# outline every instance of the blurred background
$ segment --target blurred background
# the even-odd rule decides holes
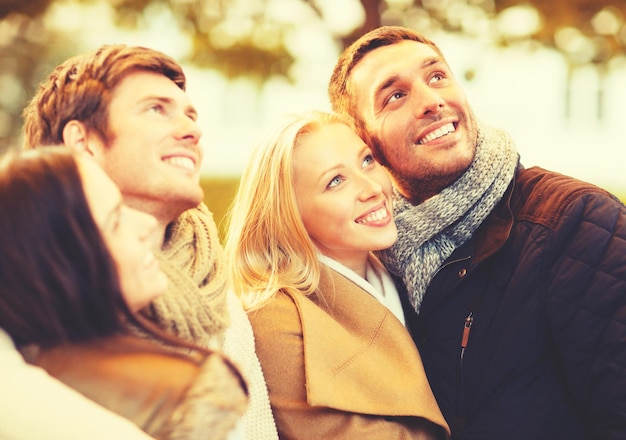
[[[344,47],[365,32],[380,25],[394,24],[415,28],[434,40],[442,49],[480,119],[512,133],[525,166],[538,165],[568,174],[604,187],[626,200],[626,0],[191,0],[0,0],[0,151],[20,146],[21,112],[39,84],[55,66],[68,57],[108,43],[122,43],[152,47],[173,56],[183,65],[189,80],[188,92],[200,113],[204,149],[203,180],[209,206],[220,220],[235,190],[241,169],[255,140],[284,113],[315,108],[328,111],[326,88],[334,63]]]

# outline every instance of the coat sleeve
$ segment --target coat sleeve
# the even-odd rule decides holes
[[[248,399],[247,388],[242,377],[237,369],[221,355],[215,353],[208,356],[201,366],[198,376],[174,411],[164,430],[164,434],[159,436],[165,440],[179,440],[208,439],[223,440],[229,437],[246,408]]]
[[[267,381],[270,399],[280,439],[341,439],[377,440],[381,439],[396,440],[406,439],[429,440],[444,438],[444,434],[435,425],[418,418],[400,418],[366,415],[341,411],[332,408],[311,406],[307,401],[306,378],[302,327],[297,307],[289,296],[280,294],[271,303],[258,310],[251,312],[250,317],[255,335],[257,352]]]
[[[123,439],[134,440],[150,440],[150,437],[129,421],[105,409],[48,375],[43,369],[27,364],[15,348],[8,335],[0,329],[0,403],[0,438],[7,440],[82,440],[87,438],[95,440]]]
[[[566,385],[581,412],[580,416],[590,428],[589,438],[608,439],[626,439],[626,208],[617,199],[599,191],[576,196],[565,206],[555,231],[553,247],[554,251],[552,264],[549,273],[549,288],[546,305],[549,326]]]

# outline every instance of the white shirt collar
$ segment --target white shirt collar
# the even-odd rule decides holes
[[[399,295],[394,283],[389,274],[382,264],[374,255],[370,253],[366,270],[366,277],[365,279],[352,270],[328,256],[318,253],[318,257],[321,262],[350,280],[367,292],[390,310],[403,325],[405,325],[404,315]]]

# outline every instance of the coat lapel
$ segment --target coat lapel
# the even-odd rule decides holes
[[[302,322],[307,396],[309,404],[313,406],[323,406],[356,413],[390,416],[419,416],[445,426],[445,422],[437,405],[425,376],[420,356],[407,330],[388,309],[359,287],[338,273],[322,265],[322,274],[318,291],[312,296],[293,295]]]

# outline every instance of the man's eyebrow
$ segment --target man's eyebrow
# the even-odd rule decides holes
[[[424,60],[421,66],[423,68],[429,67],[436,64],[441,63],[444,61],[438,56],[431,56],[433,57],[429,57]]]
[[[175,100],[169,97],[156,95],[150,95],[140,99],[138,102],[138,105],[151,101],[155,101],[159,102],[163,104],[169,105],[175,102]],[[192,105],[190,104],[185,107],[185,114],[192,117],[197,118],[198,116],[198,110]]]
[[[149,96],[145,96],[140,99],[139,99],[138,103],[142,103],[150,101],[156,101],[168,104],[174,101],[172,99],[168,97],[156,95],[147,95]]]
[[[400,75],[394,75],[388,78],[375,89],[374,93],[374,97],[377,98],[388,89],[394,85],[400,79]],[[437,56],[432,56],[424,59],[420,66],[420,69],[425,69],[429,67],[444,62],[441,58]]]
[[[374,94],[374,98],[376,99],[394,84],[398,81],[400,77],[398,75],[394,75],[388,78],[375,89]]]

